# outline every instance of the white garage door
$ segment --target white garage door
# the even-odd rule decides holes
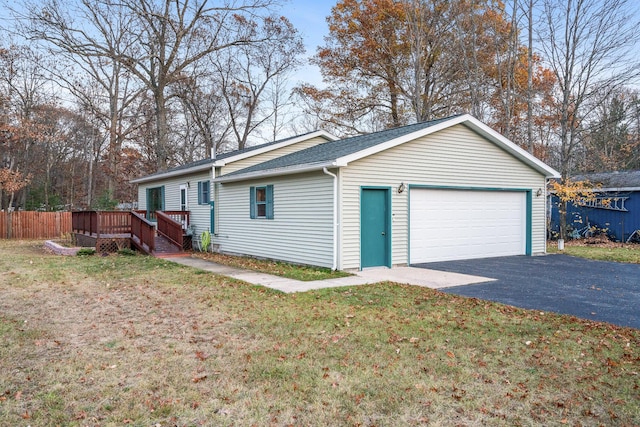
[[[417,263],[526,254],[526,192],[414,189],[410,190],[410,263]]]

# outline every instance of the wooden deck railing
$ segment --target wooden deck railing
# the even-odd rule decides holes
[[[152,253],[155,249],[155,227],[153,223],[149,221],[142,215],[135,212],[130,212],[131,222],[131,233],[134,244],[147,253]]]
[[[91,235],[96,234],[97,236],[98,228],[97,211],[72,211],[72,231],[75,233],[79,233]]]
[[[161,212],[170,217],[175,221],[181,224],[183,230],[186,230],[190,224],[190,211],[165,211],[167,210]]]
[[[98,211],[98,238],[102,235],[106,235],[131,234],[131,212],[127,211]]]
[[[73,232],[91,235],[99,238],[104,235],[130,234],[131,230],[131,213],[127,211],[74,211],[72,214],[72,226]]]
[[[158,233],[164,236],[173,244],[182,250],[184,242],[183,243],[184,230],[189,226],[189,212],[177,211],[157,211],[156,214],[158,229]]]

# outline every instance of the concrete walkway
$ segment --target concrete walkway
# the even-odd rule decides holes
[[[166,260],[244,281],[253,284],[275,289],[286,293],[303,292],[316,289],[362,285],[388,281],[432,288],[436,289],[454,286],[459,286],[490,281],[495,279],[450,272],[409,267],[397,267],[392,269],[384,268],[375,268],[354,272],[353,276],[333,279],[310,281],[301,281],[253,271],[240,269],[218,264],[195,257],[178,257],[174,258],[166,258]]]

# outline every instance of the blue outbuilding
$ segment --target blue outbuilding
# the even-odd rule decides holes
[[[569,235],[577,238],[586,236],[593,227],[599,230],[605,230],[608,235],[618,241],[625,242],[629,240],[640,241],[640,170],[634,171],[619,171],[581,175],[572,177],[572,181],[587,181],[595,185],[596,196],[594,200],[580,204],[570,203],[567,209],[567,223],[571,228]],[[549,229],[551,233],[559,233],[559,225],[558,198],[551,194]]]

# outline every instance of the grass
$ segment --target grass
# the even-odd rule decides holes
[[[252,270],[288,278],[304,281],[322,280],[349,276],[352,274],[342,271],[333,271],[327,268],[293,264],[272,260],[258,259],[250,257],[235,256],[215,253],[195,253],[196,256],[221,264],[233,267]]]
[[[640,331],[444,294],[434,290],[389,283],[288,295],[148,257],[63,257],[42,254],[40,243],[0,241],[0,419],[3,425],[74,426],[147,425],[273,425],[400,426],[411,425],[640,425]]]
[[[585,244],[579,241],[577,242],[565,242],[564,251],[558,251],[556,242],[548,243],[547,250],[550,253],[562,253],[573,256],[595,260],[610,261],[628,263],[640,263],[640,245],[636,244],[630,244],[610,243],[605,245]]]

